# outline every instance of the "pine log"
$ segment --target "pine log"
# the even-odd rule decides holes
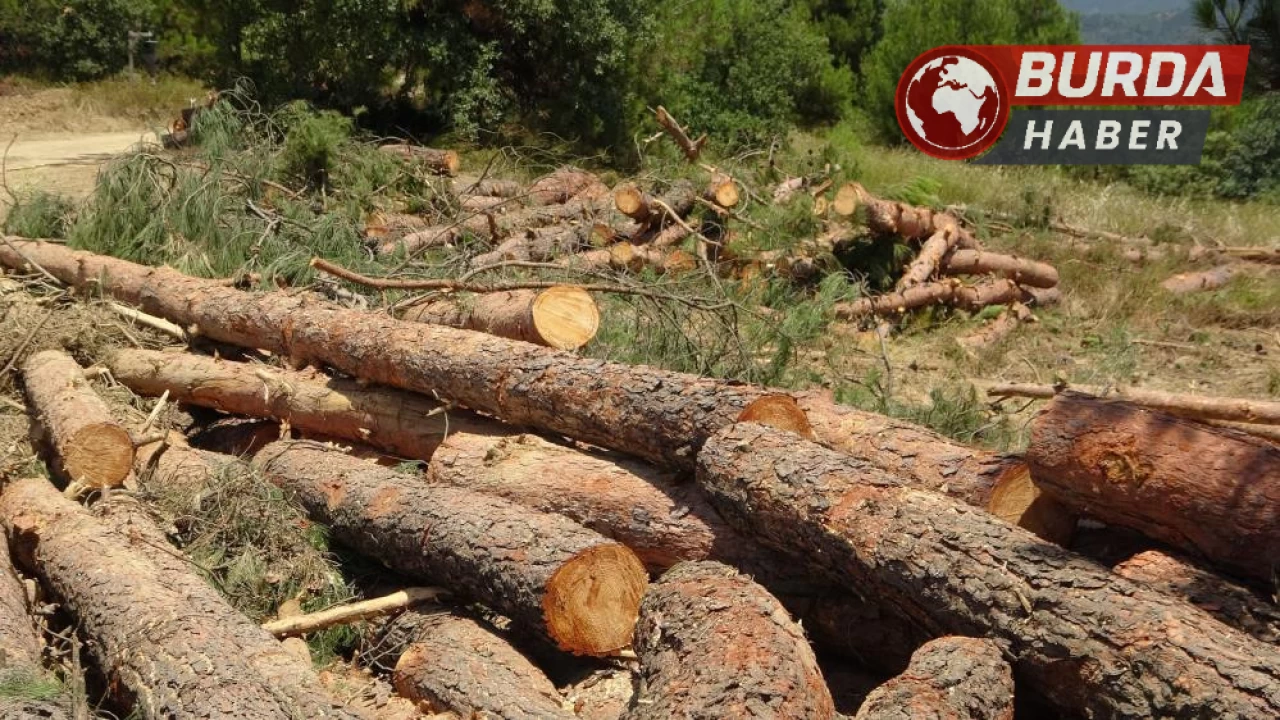
[[[597,235],[597,226],[592,224],[570,223],[530,229],[512,236],[503,241],[491,251],[474,256],[468,263],[472,269],[511,260],[535,262],[548,262],[589,249]]]
[[[10,485],[0,497],[0,519],[12,537],[20,556],[73,615],[110,680],[129,690],[144,717],[210,717],[250,719],[312,717],[353,718],[357,716],[325,702],[323,692],[298,698],[276,684],[279,677],[266,677],[251,661],[252,654],[234,629],[242,622],[272,643],[279,644],[224,603],[220,605],[191,596],[191,586],[174,586],[172,575],[126,544],[123,537],[65,498],[43,479],[28,479]],[[306,671],[281,651],[282,661]],[[283,664],[280,677],[293,673]]]
[[[703,194],[703,199],[713,203],[721,208],[730,209],[736,207],[740,200],[740,193],[736,182],[727,174],[715,172]]]
[[[453,711],[463,718],[501,718],[513,720],[570,720],[576,716],[564,706],[564,701],[549,679],[523,655],[502,638],[473,620],[447,611],[431,613],[408,612],[396,619],[397,630],[412,639],[400,654],[392,675],[396,692],[429,712]]]
[[[722,429],[700,451],[698,479],[728,521],[768,545],[807,559],[812,566],[901,608],[937,635],[964,633],[988,637],[1004,645],[1019,678],[1065,711],[1079,715],[1115,718],[1160,716],[1270,718],[1280,713],[1280,651],[1216,622],[1190,606],[1112,574],[1108,570],[945,496],[913,488],[868,464],[808,442],[792,434],[750,423]]]
[[[1263,439],[1178,418],[1124,402],[1065,392],[1053,398],[1034,421],[1026,458],[1038,483],[1061,501],[1107,523],[1127,526],[1251,577],[1270,582],[1280,561],[1280,446]]]
[[[686,181],[675,182],[660,199],[661,205],[650,196],[633,183],[621,185],[614,192],[614,204],[618,211],[638,222],[646,224],[655,224],[667,219],[667,210],[662,207],[663,204],[679,216],[687,215],[693,208],[697,195],[692,184]],[[716,188],[708,191],[715,192]]]
[[[509,198],[496,196],[474,195],[466,195],[459,200],[459,209],[466,213],[500,213],[511,209],[514,205]]]
[[[1214,397],[1183,394],[1121,386],[1095,387],[1075,385],[1048,385],[1025,383],[999,383],[986,385],[986,393],[993,397],[1019,397],[1050,399],[1068,390],[1098,397],[1122,400],[1180,417],[1199,420],[1217,420],[1244,423],[1280,425],[1280,402],[1255,399]]]
[[[379,146],[379,150],[385,153],[420,163],[434,172],[451,176],[456,174],[460,166],[460,159],[458,153],[452,150],[442,150],[421,146],[398,143]]]
[[[1027,306],[1036,308],[1045,307],[1056,305],[1061,302],[1062,293],[1059,287],[1049,288],[1037,288],[1025,286],[1019,286],[1020,295],[1018,300]]]
[[[707,135],[703,134],[696,140],[692,140],[687,134],[685,130],[670,114],[663,106],[658,106],[656,110],[656,118],[658,123],[677,144],[689,162],[696,162],[703,146],[707,140]]]
[[[936,274],[945,257],[950,251],[955,241],[957,227],[953,226],[941,227],[925,241],[915,259],[911,262],[895,285],[895,289],[900,292],[906,289],[924,284]]]
[[[531,202],[537,205],[563,204],[585,192],[598,192],[603,185],[599,178],[592,173],[571,167],[563,167],[534,181],[527,189]]]
[[[854,720],[918,720],[922,718],[950,718],[974,720],[1014,720],[1014,680],[1009,666],[1003,659],[999,645],[989,640],[952,636],[929,641],[915,653],[907,670],[871,692],[857,712]]]
[[[277,419],[302,430],[352,441],[368,443],[406,458],[428,459],[448,433],[465,430],[483,432],[494,424],[466,412],[446,412],[443,404],[414,393],[363,384],[354,380],[332,379],[320,374],[291,371],[185,353],[122,349],[110,356],[106,364],[115,379],[138,394],[155,397],[167,391],[173,400],[235,414]]]
[[[623,718],[726,717],[835,718],[835,708],[812,651],[801,630],[775,598],[758,585],[727,566],[711,562],[682,563],[667,572],[645,595],[636,634],[636,652],[640,659],[642,681],[636,703]]]
[[[1214,251],[1243,261],[1267,264],[1280,264],[1280,246],[1274,247],[1257,247],[1240,246],[1236,247],[1227,247],[1215,248]]]
[[[132,441],[126,429],[114,420],[110,410],[89,385],[79,365],[67,354],[55,349],[33,354],[23,365],[23,380],[31,406],[38,415],[40,424],[47,430],[61,470],[69,480],[93,488],[118,487],[123,483],[131,468],[134,454]]]
[[[997,274],[1023,285],[1040,288],[1053,288],[1059,283],[1059,276],[1057,270],[1049,264],[1019,257],[973,249],[959,249],[950,253],[941,264],[942,273],[949,275],[964,275]]]
[[[1232,278],[1241,273],[1244,267],[1238,263],[1219,266],[1205,271],[1182,273],[1170,277],[1161,284],[1164,289],[1175,294],[1187,294],[1193,292],[1218,289],[1226,285]]]
[[[979,244],[972,232],[965,228],[954,214],[882,199],[870,193],[860,183],[851,183],[848,190],[841,189],[845,194],[846,200],[841,206],[851,211],[846,214],[852,215],[858,207],[866,207],[868,225],[872,231],[881,234],[896,234],[907,240],[924,240],[943,229],[952,228],[955,234],[954,247],[977,250]],[[850,194],[854,200],[849,201]]]
[[[313,613],[282,616],[275,620],[263,623],[262,628],[276,637],[293,637],[307,634],[331,627],[359,622],[367,619],[402,611],[421,603],[431,602],[445,594],[442,589],[417,587],[403,590],[384,596],[337,606]]]
[[[930,304],[950,304],[971,312],[976,312],[989,305],[1003,304],[1018,300],[1022,294],[1017,284],[1007,279],[986,280],[972,285],[962,285],[952,278],[913,286],[901,291],[863,298],[850,302],[837,304],[834,309],[837,317],[843,320],[856,320],[871,315],[890,316]]]
[[[832,209],[837,215],[846,217],[851,216],[855,213],[859,205],[859,186],[855,183],[844,183],[837,191],[834,199],[832,203]]]
[[[978,351],[992,346],[1008,338],[1016,331],[1023,321],[1018,312],[1010,308],[1004,310],[996,317],[990,320],[973,332],[957,338],[956,342],[964,351],[972,356]],[[1026,310],[1019,302],[1014,304]]]
[[[636,273],[648,269],[659,275],[674,274],[691,271],[697,267],[697,260],[692,255],[677,248],[668,250],[654,246],[639,246],[626,242],[619,242],[608,247],[581,253],[563,258],[558,263],[568,267],[595,269],[608,269]]]
[[[562,693],[579,720],[619,720],[634,701],[639,678],[628,668],[607,667],[595,670],[584,677],[563,688]]]
[[[149,562],[154,568],[158,581],[171,591],[177,592],[191,611],[217,624],[218,632],[238,648],[239,656],[272,690],[284,705],[304,717],[357,718],[361,713],[337,701],[324,688],[311,666],[309,654],[301,657],[295,655],[267,632],[230,606],[214,587],[194,572],[195,567],[174,547],[140,501],[131,495],[118,492],[109,495],[93,506],[92,513],[99,522],[117,535],[114,541]],[[218,464],[205,465],[206,474],[213,473]]]
[[[578,350],[593,339],[599,327],[599,311],[590,293],[576,286],[558,286],[544,290],[519,290],[473,295],[463,302],[453,298],[426,302],[409,307],[402,315],[402,319],[468,329],[563,350]]]
[[[329,526],[337,539],[396,570],[474,598],[547,636],[562,649],[579,654],[608,654],[628,645],[631,639],[639,601],[648,580],[642,564],[630,550],[563,517],[527,510],[507,501],[456,488],[420,483],[392,470],[363,462],[324,446],[302,441],[283,441],[264,448],[254,462],[274,484],[296,494],[312,518]]]
[[[29,612],[27,593],[10,560],[7,538],[0,532],[0,687],[14,687],[23,682],[41,679],[45,674],[42,663],[42,640]],[[15,693],[7,693],[10,697],[0,696],[0,718],[62,720],[71,718],[71,713],[52,699],[29,699]]]
[[[457,177],[452,182],[452,191],[459,196],[471,195],[500,197],[510,199],[519,197],[525,192],[523,186],[517,181],[488,178],[483,179],[474,177]]]
[[[1280,607],[1256,594],[1252,591],[1200,566],[1190,559],[1155,550],[1149,550],[1138,554],[1113,567],[1113,571],[1123,577],[1151,587],[1196,606],[1223,622],[1267,643],[1280,645]]]
[[[692,235],[691,227],[686,224],[675,223],[667,226],[653,236],[649,243],[652,247],[659,248],[669,248],[679,244]]]
[[[403,236],[407,234],[424,230],[430,227],[429,221],[424,217],[410,214],[383,212],[379,211],[371,214],[365,222],[364,237],[372,239],[380,239]]]

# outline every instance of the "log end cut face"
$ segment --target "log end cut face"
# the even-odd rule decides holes
[[[585,550],[558,569],[548,582],[543,600],[544,618],[551,635],[563,649],[580,654],[603,655],[614,652],[631,644],[642,598],[648,583],[647,573],[642,563],[632,551],[620,544],[602,544]]]
[[[748,405],[737,418],[737,422],[751,422],[794,433],[812,441],[815,437],[814,430],[806,413],[791,396],[780,394],[772,394],[759,398]]]
[[[132,441],[127,431],[115,424],[95,423],[80,428],[62,451],[62,460],[65,471],[69,478],[94,488],[120,487],[131,470],[134,455]]]
[[[598,308],[590,293],[581,288],[569,286],[558,286],[546,290],[539,294],[532,307],[532,320],[536,334],[545,341],[546,346],[564,350],[576,350],[586,345],[597,333],[600,319]]]
[[[1017,463],[1005,471],[994,486],[987,507],[988,512],[1012,524],[1031,531],[1041,538],[1065,547],[1069,545],[1075,530],[1077,518],[1074,513],[1041,490],[1033,481],[1029,468],[1024,463]]]

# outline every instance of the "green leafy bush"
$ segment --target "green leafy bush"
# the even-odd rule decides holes
[[[1246,104],[1232,134],[1230,145],[1221,156],[1221,179],[1217,187],[1218,192],[1225,197],[1241,198],[1280,192],[1280,91],[1260,97]]]
[[[35,191],[28,194],[19,195],[4,221],[3,228],[5,233],[30,238],[65,238],[75,206],[70,200],[57,194],[44,191]]]
[[[285,129],[284,145],[280,155],[280,168],[285,175],[299,177],[312,186],[321,187],[326,185],[342,146],[350,139],[353,128],[352,120],[334,111],[314,111],[307,103],[299,101],[286,106],[279,114],[279,118]]]

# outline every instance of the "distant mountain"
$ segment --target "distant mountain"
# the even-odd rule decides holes
[[[1191,0],[1060,0],[1063,6],[1081,14],[1081,33],[1083,42],[1090,44],[1195,44],[1213,41],[1212,37],[1201,30],[1195,23],[1190,10]]]

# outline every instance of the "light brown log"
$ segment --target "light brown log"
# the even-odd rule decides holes
[[[488,178],[482,178],[474,177],[457,177],[452,182],[452,189],[454,193],[460,196],[468,195],[493,196],[511,199],[516,198],[524,194],[524,187],[517,181]]]
[[[597,176],[592,173],[575,168],[566,166],[536,180],[527,189],[531,202],[537,205],[563,204],[585,192],[600,194],[601,189],[607,190]]]
[[[1280,445],[1227,429],[1214,428],[1124,402],[1066,392],[1055,396],[1034,421],[1026,458],[1037,482],[1061,501],[1107,523],[1129,527],[1244,574],[1270,582],[1280,561]]]
[[[1072,391],[1098,397],[1119,399],[1185,418],[1261,424],[1280,424],[1280,402],[1254,399],[1201,396],[1119,386],[1097,387],[1077,385],[1049,385],[1026,383],[998,383],[986,385],[986,393],[993,397],[1019,397],[1050,399],[1063,392]]]
[[[679,244],[692,235],[691,228],[686,224],[675,223],[667,226],[660,231],[651,239],[649,244],[653,247],[658,248],[668,248]]]
[[[61,470],[69,480],[91,488],[118,487],[128,475],[133,462],[133,443],[126,429],[114,419],[109,409],[92,389],[75,360],[61,351],[49,350],[32,355],[23,365],[23,382],[32,408],[38,415],[39,422],[47,430]]]
[[[963,275],[994,274],[1013,280],[1021,285],[1042,288],[1053,288],[1059,283],[1058,271],[1049,264],[1019,257],[973,249],[959,249],[951,252],[944,260],[941,267],[943,273],[949,275]]]
[[[692,255],[677,248],[668,250],[654,246],[639,246],[626,242],[619,242],[608,247],[576,254],[562,259],[559,264],[571,267],[597,269],[610,269],[635,273],[648,269],[657,274],[676,274],[693,270],[697,267],[697,260]]]
[[[713,174],[711,179],[703,194],[703,198],[725,209],[731,209],[737,206],[740,200],[740,194],[737,184],[732,177],[726,174],[717,172]]]
[[[1156,550],[1148,550],[1133,556],[1113,568],[1114,572],[1132,581],[1146,585],[1195,605],[1226,624],[1245,632],[1263,642],[1280,645],[1280,608],[1273,602],[1267,601],[1250,590],[1198,565],[1189,558],[1174,555]]]
[[[861,319],[873,315],[890,316],[928,305],[946,303],[955,296],[956,285],[954,281],[947,280],[914,286],[903,291],[865,297],[856,300],[835,305],[833,309],[837,318],[848,321]]]
[[[656,110],[656,118],[658,123],[677,144],[689,162],[696,162],[708,136],[704,134],[696,140],[691,140],[684,128],[677,122],[663,106],[658,106]]]
[[[401,213],[395,213],[378,211],[371,214],[365,222],[364,234],[366,238],[379,239],[402,236],[407,234],[424,230],[431,226],[425,217]]]
[[[435,149],[427,147],[405,144],[395,143],[380,146],[378,150],[392,155],[420,163],[434,172],[451,176],[456,174],[460,166],[460,157],[456,151]]]
[[[1218,289],[1226,285],[1229,281],[1243,270],[1243,266],[1236,264],[1220,265],[1209,270],[1177,274],[1167,279],[1161,284],[1164,289],[1175,294],[1184,294],[1201,291]]]
[[[570,223],[537,228],[532,228],[512,236],[503,241],[491,251],[474,256],[469,263],[469,267],[476,268],[512,260],[535,262],[548,262],[586,250],[592,246],[593,239],[597,237],[597,224]],[[612,227],[600,226],[611,233]]]
[[[951,636],[930,641],[915,653],[907,670],[871,692],[857,712],[854,720],[917,720],[923,718],[949,718],[973,720],[1014,720],[1014,682],[1009,665],[1003,660],[1000,646],[990,640]]]
[[[614,202],[616,209],[623,214],[635,220],[644,222],[649,220],[654,210],[651,198],[634,183],[627,183],[619,186],[613,192]]]
[[[793,177],[780,182],[775,188],[772,196],[773,204],[777,205],[785,203],[807,184],[807,179],[803,177]]]
[[[956,307],[969,312],[977,312],[988,306],[994,305],[1007,304],[1018,300],[1022,294],[1020,287],[1011,280],[1000,278],[993,278],[980,281],[971,285],[960,285],[955,287],[953,296],[949,299],[949,303]]]
[[[580,654],[606,655],[630,644],[640,597],[648,581],[643,565],[630,550],[561,516],[534,512],[504,500],[461,489],[427,484],[314,443],[284,440],[260,451],[255,463],[271,481],[296,495],[314,519],[331,527],[334,537],[402,573],[429,581],[476,599],[551,638],[561,649]]]
[[[434,601],[444,595],[445,591],[439,588],[416,587],[403,590],[384,596],[337,606],[313,613],[291,615],[263,623],[262,628],[277,637],[300,636],[338,625],[350,624],[374,617],[405,610],[418,604]]]
[[[899,479],[790,434],[748,423],[722,429],[700,451],[698,479],[729,522],[770,546],[796,554],[817,568],[899,607],[939,635],[967,632],[1001,642],[1020,679],[1065,711],[1080,715],[1111,718],[1168,716],[1270,718],[1280,713],[1280,651],[1216,622],[1188,605],[1114,575],[1110,571],[950,498],[904,485]]]
[[[110,680],[129,690],[143,717],[244,718],[248,719],[312,717],[355,718],[354,714],[329,704],[320,692],[298,698],[276,684],[250,663],[251,652],[233,630],[241,622],[279,648],[276,642],[229,607],[192,598],[189,586],[174,587],[171,575],[125,543],[123,537],[62,496],[44,479],[30,479],[11,484],[0,497],[0,518],[13,539],[23,564],[34,570],[73,616]]]
[[[406,458],[429,459],[447,433],[468,430],[475,432],[493,427],[493,423],[464,412],[446,412],[443,404],[414,393],[362,384],[353,380],[332,379],[319,374],[290,371],[184,353],[122,349],[111,355],[106,363],[116,380],[139,394],[154,397],[168,391],[175,401],[236,414],[276,419],[310,432],[374,445]]]
[[[426,302],[409,307],[401,316],[405,320],[438,324],[484,332],[498,336],[564,350],[579,350],[593,339],[599,327],[599,310],[590,293],[576,286],[558,286],[544,290],[520,290],[473,295],[464,300],[450,299]]]
[[[984,348],[990,347],[1004,340],[1012,335],[1022,323],[1034,321],[1034,317],[1026,306],[1016,302],[995,317],[973,332],[956,339],[962,349],[971,354]]]
[[[775,598],[758,585],[727,566],[709,561],[677,564],[646,592],[636,633],[636,652],[640,659],[642,681],[636,703],[623,718],[722,717],[835,718],[835,708],[812,651],[801,630]]]
[[[879,198],[868,191],[860,183],[851,183],[851,188],[845,193],[851,193],[857,199],[852,208],[866,207],[868,225],[874,232],[882,234],[895,234],[909,240],[923,240],[948,227],[954,228],[955,233],[954,246],[960,248],[978,249],[979,244],[972,232],[965,228],[954,214]]]
[[[916,257],[907,267],[895,286],[898,291],[921,285],[930,280],[937,272],[944,258],[952,248],[955,241],[957,227],[946,225],[933,234],[925,241]]]
[[[474,195],[466,195],[459,200],[459,208],[466,213],[482,213],[487,212],[500,213],[517,206],[508,198],[496,196]]]
[[[585,190],[566,202],[527,207],[500,214],[491,212],[472,216],[454,224],[430,228],[379,244],[376,251],[380,254],[390,254],[402,249],[409,253],[426,248],[454,245],[468,233],[490,242],[498,242],[529,229],[574,222],[592,223],[603,210],[608,191],[602,185]]]
[[[832,206],[833,211],[838,215],[848,217],[854,214],[859,206],[859,196],[858,185],[855,183],[844,183],[837,191]]]
[[[410,612],[396,619],[397,631],[410,639],[394,668],[393,682],[398,694],[417,703],[420,709],[430,712],[453,711],[463,718],[501,718],[513,720],[570,720],[575,717],[549,679],[523,655],[502,638],[473,620],[447,611],[431,613]]]
[[[10,560],[7,538],[0,532],[0,687],[20,687],[20,683],[41,680],[45,675],[42,660],[42,640],[29,612],[27,593]],[[0,718],[62,720],[71,718],[71,714],[54,699],[25,698],[19,693],[0,693]]]

